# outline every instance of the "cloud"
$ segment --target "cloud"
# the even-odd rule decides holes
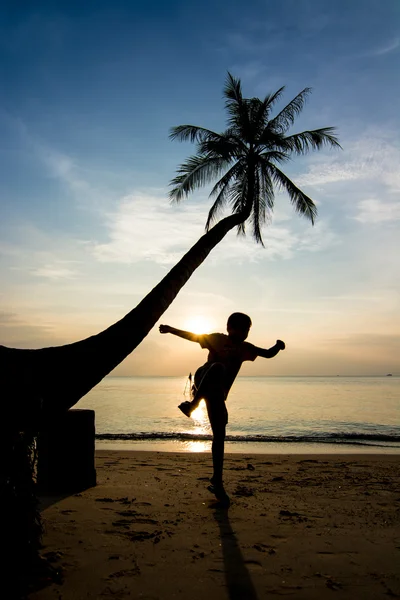
[[[42,139],[33,133],[22,119],[11,114],[0,107],[0,124],[6,127],[10,131],[26,153],[44,170],[45,176],[56,179],[72,194],[78,206],[97,212],[103,203],[105,206],[113,195],[105,186],[99,187],[88,180],[86,171],[76,158],[51,146]]]
[[[296,178],[296,182],[300,187],[305,185],[316,186],[322,186],[330,183],[334,183],[342,181],[358,180],[362,171],[362,165],[357,165],[355,169],[353,165],[347,164],[342,164],[338,161],[333,160],[333,162],[312,165],[307,173]]]
[[[36,157],[44,165],[50,177],[54,177],[72,193],[78,205],[82,208],[97,212],[101,211],[101,204],[105,205],[109,202],[110,196],[110,192],[92,184],[85,178],[83,170],[76,159],[49,146],[36,138],[29,136],[30,144]]]
[[[247,236],[244,238],[236,236],[235,232],[229,233],[226,238],[213,253],[211,260],[217,262],[222,260],[233,261],[237,264],[242,264],[246,262],[261,262],[267,260],[275,260],[280,259],[287,260],[292,259],[298,252],[316,252],[325,250],[340,243],[340,238],[330,228],[328,221],[319,220],[313,228],[306,220],[301,220],[295,215],[287,227],[270,225],[265,228],[263,234],[265,247],[255,244],[251,236],[249,227]]]
[[[6,265],[8,270],[28,274],[35,277],[53,280],[70,279],[76,279],[81,276],[81,271],[88,253],[87,249],[88,243],[72,237],[67,234],[63,235],[41,230],[29,222],[21,222],[14,230],[14,243],[0,243],[0,254],[7,258]]]
[[[385,55],[394,51],[400,47],[400,38],[398,37],[394,39],[377,48],[372,50],[364,55],[365,56],[380,56]]]
[[[7,346],[33,348],[51,345],[61,342],[55,338],[51,327],[41,324],[31,324],[27,318],[21,317],[12,312],[0,311],[0,336],[1,344]]]
[[[363,349],[373,349],[373,353],[377,351],[376,348],[381,348],[385,350],[385,354],[389,354],[393,352],[395,357],[400,355],[400,333],[386,334],[363,332],[365,333],[355,333],[345,337],[325,339],[325,343],[331,345],[331,344],[361,347]]]
[[[397,36],[389,40],[384,41],[380,45],[376,45],[373,47],[365,51],[359,52],[346,56],[347,60],[357,60],[361,59],[378,57],[387,55],[397,50],[400,46],[400,37]]]
[[[391,222],[396,220],[400,220],[400,201],[396,202],[386,202],[375,199],[367,199],[359,202],[358,205],[359,213],[353,218],[362,223],[371,223],[375,224],[385,222]]]
[[[307,172],[296,178],[296,183],[300,186],[308,185],[313,186],[323,186],[333,183],[364,180],[369,181],[378,181],[387,186],[389,192],[396,192],[400,190],[400,173],[398,167],[400,163],[400,151],[395,141],[388,135],[372,132],[364,135],[357,139],[343,142],[344,151],[328,157],[321,154],[309,168]]]
[[[178,210],[168,203],[166,196],[158,196],[137,192],[124,197],[120,202],[116,212],[104,214],[109,234],[109,242],[92,245],[92,253],[99,262],[107,262],[130,263],[141,261],[151,261],[167,265],[176,262],[204,232],[206,213],[205,209],[198,204],[190,203],[181,206]]]
[[[344,295],[346,294],[323,296],[319,296],[319,300],[332,300],[336,303],[339,302],[354,303],[352,302],[361,303],[380,303],[383,301],[383,297],[379,296],[373,296],[369,293],[364,295]]]
[[[36,269],[32,269],[31,273],[33,276],[45,278],[53,280],[72,279],[76,279],[78,274],[77,271],[64,267],[62,263],[66,261],[61,261],[61,264],[54,263],[44,265]]]
[[[127,264],[143,261],[154,262],[163,265],[172,265],[179,261],[182,257],[204,232],[204,225],[208,208],[201,203],[191,202],[180,206],[179,210],[167,203],[165,197],[150,196],[143,193],[134,193],[122,199],[117,211],[105,215],[109,232],[109,242],[94,244],[91,249],[93,255],[100,263],[112,262]],[[231,231],[212,253],[210,259],[213,263],[223,261],[242,263],[247,261],[272,260],[279,258],[289,259],[298,251],[315,252],[337,244],[339,239],[330,229],[327,221],[319,221],[314,228],[304,223],[296,230],[292,227],[271,224],[265,228],[265,248],[255,244],[250,233],[250,227],[247,228],[248,234],[245,238],[236,235],[236,230]]]

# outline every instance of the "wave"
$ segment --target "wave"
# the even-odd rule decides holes
[[[226,435],[226,442],[255,443],[293,443],[312,444],[314,443],[364,445],[371,446],[400,447],[400,435],[354,432],[337,432],[333,433],[317,433],[294,435],[264,435],[260,434],[254,435]],[[96,434],[96,439],[101,440],[122,440],[133,441],[156,440],[197,441],[211,441],[213,437],[209,434],[198,434],[182,432],[132,432],[130,433],[100,433]]]

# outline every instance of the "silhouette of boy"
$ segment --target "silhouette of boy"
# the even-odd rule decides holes
[[[179,408],[186,416],[190,417],[191,413],[199,404],[201,399],[205,400],[208,415],[213,434],[212,450],[213,466],[213,475],[211,479],[211,484],[208,488],[222,503],[229,504],[229,498],[225,491],[223,484],[223,472],[224,446],[228,416],[225,403],[230,389],[244,361],[254,361],[257,357],[272,358],[277,355],[279,351],[286,349],[283,341],[277,340],[276,344],[268,349],[259,348],[245,341],[248,335],[252,323],[250,317],[242,313],[237,312],[229,316],[227,323],[227,333],[197,334],[177,329],[167,325],[160,325],[159,330],[162,334],[169,333],[190,341],[196,342],[209,351],[207,362],[196,370],[192,391],[193,397],[191,402],[187,401],[180,404]]]

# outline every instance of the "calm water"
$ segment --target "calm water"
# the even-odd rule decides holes
[[[381,452],[400,453],[400,377],[239,377],[231,390],[227,403],[229,414],[226,452],[283,452],[288,453],[319,452]],[[185,377],[108,377],[78,403],[77,408],[91,408],[96,410],[97,447],[101,448],[196,452],[210,450],[211,433],[203,402],[190,420],[176,408],[184,398]]]

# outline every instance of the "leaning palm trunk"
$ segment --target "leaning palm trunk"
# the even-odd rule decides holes
[[[162,280],[135,308],[119,321],[100,333],[78,342],[65,345],[34,350],[8,348],[0,345],[0,371],[4,394],[2,408],[6,426],[19,430],[39,426],[38,419],[43,417],[50,418],[54,414],[69,409],[74,405],[132,352],[142,341],[169,306],[196,269],[228,232],[246,219],[247,215],[243,213],[237,213],[223,219],[205,234],[200,239],[183,257]]]
[[[63,346],[33,350],[20,350],[0,346],[0,392],[5,448],[0,447],[0,512],[8,517],[11,524],[22,536],[13,546],[15,552],[24,547],[25,562],[32,561],[38,550],[40,528],[35,527],[35,504],[26,501],[23,509],[29,517],[27,526],[18,530],[19,507],[17,502],[7,502],[15,492],[25,497],[32,496],[30,487],[16,477],[18,469],[25,471],[28,464],[28,479],[32,482],[32,463],[28,459],[28,444],[25,453],[28,462],[20,461],[18,467],[11,468],[13,452],[17,448],[14,443],[20,433],[34,432],[40,428],[43,419],[52,421],[53,416],[72,407],[132,352],[141,342],[169,306],[195,270],[230,230],[237,226],[239,232],[245,233],[245,222],[251,217],[254,239],[262,244],[261,226],[274,207],[274,186],[285,188],[296,210],[314,222],[316,215],[316,205],[278,167],[294,154],[303,154],[326,145],[340,147],[331,127],[289,135],[285,135],[303,106],[310,89],[306,88],[271,120],[269,111],[282,93],[283,88],[262,100],[255,98],[243,99],[240,82],[229,74],[224,92],[228,114],[228,128],[222,135],[200,127],[185,125],[173,128],[171,138],[198,142],[198,152],[179,167],[178,174],[172,183],[171,198],[177,201],[226,171],[210,193],[215,200],[208,217],[207,228],[213,223],[226,203],[231,204],[234,214],[222,220],[205,234],[153,290],[125,317],[101,333],[81,341]],[[17,553],[9,559],[13,564]]]
[[[122,319],[102,332],[84,340],[63,346],[33,350],[8,348],[0,345],[0,374],[2,382],[2,420],[5,433],[0,444],[0,511],[7,521],[2,540],[7,546],[7,567],[1,579],[10,583],[18,577],[21,584],[14,597],[22,597],[29,581],[29,574],[36,571],[35,565],[40,564],[39,555],[41,528],[35,492],[34,467],[31,451],[34,433],[39,431],[43,423],[51,421],[55,415],[67,410],[74,405],[132,352],[146,336],[200,264],[229,231],[247,218],[245,213],[238,213],[222,220],[199,240],[144,299]]]

